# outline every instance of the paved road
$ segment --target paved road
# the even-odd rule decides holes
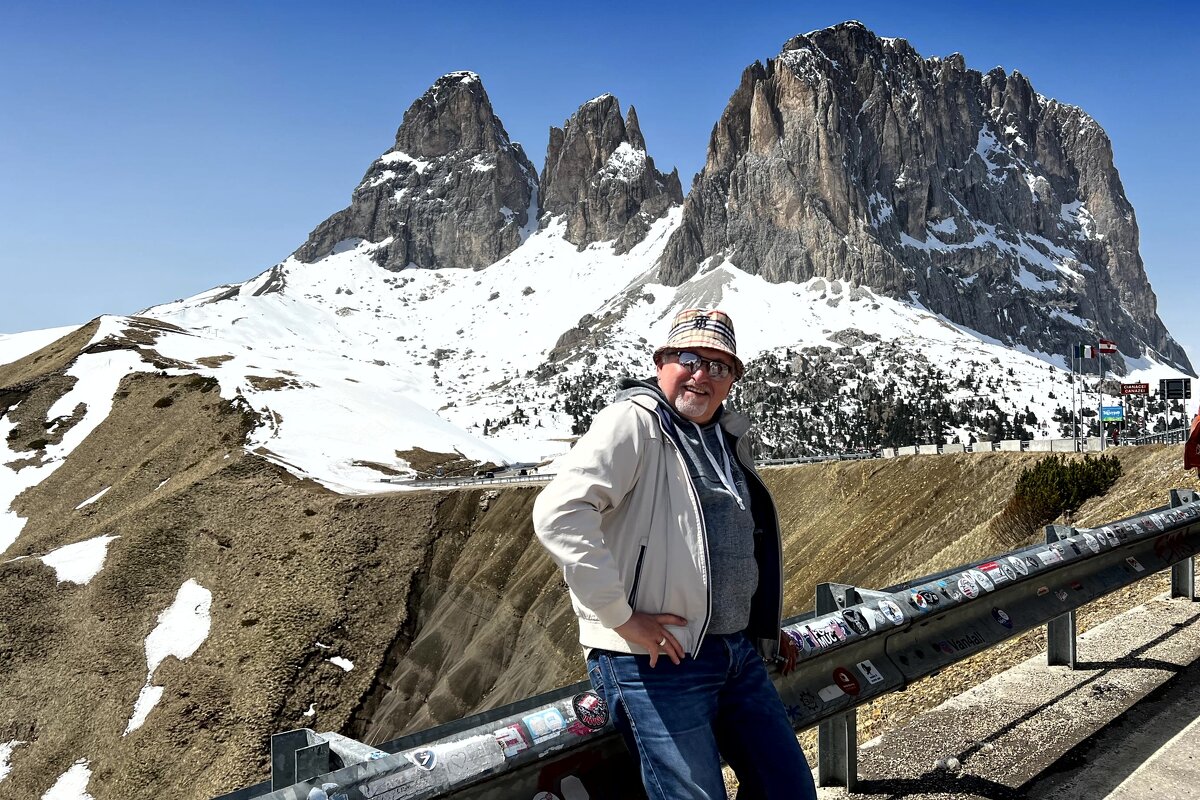
[[[859,787],[852,795],[832,787],[820,790],[821,799],[861,798],[865,800],[1067,800],[1200,799],[1200,604],[1161,596],[1136,607],[1081,635],[1079,642],[1079,669],[1046,668],[1044,653],[1001,673],[859,749]]]
[[[1134,800],[1170,800],[1200,797],[1200,664],[1193,664],[1183,670],[1162,690],[1140,702],[1094,737],[1078,746],[1064,761],[1071,762],[1065,771],[1038,781],[1027,787],[1030,798]]]

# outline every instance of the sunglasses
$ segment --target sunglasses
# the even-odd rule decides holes
[[[667,352],[662,355],[663,363],[677,363],[693,374],[702,367],[705,368],[710,378],[714,380],[726,380],[732,377],[734,366],[719,360],[707,359],[689,351],[680,352]]]

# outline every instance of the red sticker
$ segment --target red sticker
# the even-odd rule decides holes
[[[856,678],[845,668],[840,667],[835,669],[832,676],[839,688],[848,695],[857,696],[860,691],[860,686]]]

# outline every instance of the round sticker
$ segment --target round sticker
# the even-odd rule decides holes
[[[852,608],[843,611],[842,615],[846,623],[852,631],[861,635],[869,633],[871,629],[864,615],[856,609]]]
[[[1028,575],[1029,568],[1024,560],[1018,557],[1011,556],[1007,559],[1014,569],[1023,576]]]
[[[1007,564],[1000,564],[999,566],[1001,571],[1009,581],[1016,580],[1017,575],[1013,568]]]
[[[986,592],[990,592],[994,589],[994,585],[991,580],[982,572],[976,569],[968,570],[968,573],[982,590]]]
[[[532,800],[559,800],[558,796],[551,792],[545,791],[537,793],[533,796]]]
[[[973,599],[978,596],[979,592],[978,588],[974,580],[968,575],[963,575],[958,580],[958,588],[965,597],[969,599]]]
[[[1101,549],[1100,542],[1096,537],[1089,533],[1085,533],[1083,536],[1085,542],[1089,549],[1094,553],[1099,553]]]
[[[905,619],[904,614],[899,605],[890,599],[883,599],[878,602],[879,611],[894,625],[900,625],[904,623]]]
[[[596,692],[589,690],[574,697],[572,703],[576,717],[583,725],[592,730],[601,730],[608,721],[608,708],[606,703]]]
[[[921,610],[928,610],[929,604],[923,592],[916,591],[911,594],[910,601],[914,606]]]
[[[1003,609],[997,608],[992,608],[992,615],[995,620],[1004,627],[1010,629],[1014,626],[1010,617]]]
[[[812,652],[813,648],[797,631],[785,629],[784,632],[787,637],[794,643],[801,652],[806,653]]]
[[[833,677],[835,682],[840,689],[847,694],[853,696],[857,696],[860,691],[860,685],[855,677],[849,671],[842,667],[839,667],[833,671]]]

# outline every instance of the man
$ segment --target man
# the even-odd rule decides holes
[[[621,380],[615,402],[599,412],[535,503],[533,519],[537,536],[563,570],[577,617],[591,682],[607,702],[616,726],[640,761],[643,782],[650,798],[712,800],[726,797],[720,766],[722,755],[739,776],[739,798],[816,798],[812,777],[764,664],[784,647],[786,667],[795,663],[795,646],[780,634],[782,599],[781,541],[775,508],[768,490],[754,471],[746,437],[749,421],[722,405],[742,371],[731,320],[720,310],[690,309],[676,315],[665,343],[655,351],[656,380]]]
[[[1192,421],[1189,436],[1185,444],[1184,465],[1185,470],[1193,468],[1197,468],[1197,475],[1200,476],[1200,409],[1198,409],[1196,416]]]

